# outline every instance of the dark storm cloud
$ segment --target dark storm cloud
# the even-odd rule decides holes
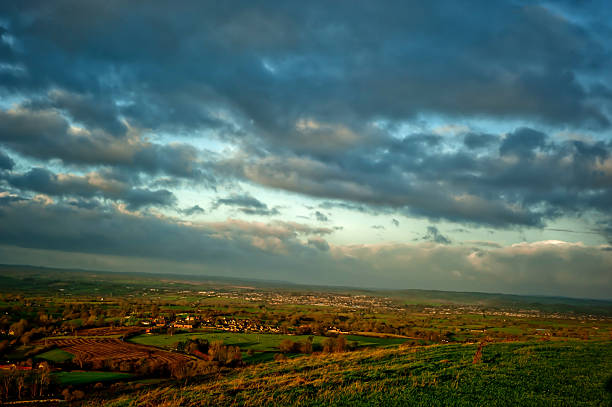
[[[54,110],[32,110],[20,108],[15,110],[0,110],[0,143],[25,156],[41,159],[61,159],[64,163],[91,166],[101,165],[112,166],[154,174],[166,174],[178,177],[197,179],[205,183],[211,179],[199,165],[200,159],[198,150],[189,144],[154,144],[135,136],[127,139],[117,138],[98,129],[90,130],[72,128],[67,119]]]
[[[13,201],[8,202],[0,201],[0,222],[4,228],[0,238],[0,244],[6,244],[27,248],[47,249],[74,252],[165,259],[183,262],[204,261],[208,264],[235,267],[245,267],[253,260],[249,257],[256,254],[258,259],[252,267],[256,269],[262,264],[266,264],[265,253],[292,253],[297,256],[307,256],[313,250],[299,239],[311,237],[321,251],[324,241],[321,235],[329,234],[332,230],[287,222],[261,223],[232,220],[224,222],[187,226],[173,219],[145,214],[135,215],[121,212],[109,207],[102,211],[59,203],[50,203],[39,200]]]
[[[196,214],[204,214],[205,212],[205,210],[198,205],[194,205],[194,206],[184,209],[180,212],[188,216],[192,216]]]
[[[327,216],[319,211],[316,211],[315,213],[315,217],[317,221],[323,222],[327,222],[329,219]]]
[[[222,205],[236,207],[241,212],[248,215],[261,215],[266,216],[277,215],[280,213],[277,208],[270,208],[264,203],[253,197],[248,194],[236,194],[229,197],[217,199],[213,204],[213,208],[217,208]]]
[[[498,138],[494,135],[483,133],[469,133],[464,136],[464,143],[468,148],[473,149],[483,148],[495,143]]]
[[[339,208],[369,213],[391,213],[497,227],[542,227],[549,219],[593,213],[607,223],[612,205],[612,167],[610,142],[562,140],[552,135],[555,130],[610,130],[612,80],[610,13],[605,3],[547,5],[535,2],[480,2],[469,8],[456,2],[391,2],[382,7],[366,2],[283,2],[243,3],[89,1],[56,0],[0,3],[0,97],[0,148],[0,166],[4,181],[12,188],[71,199],[74,207],[85,209],[97,198],[122,201],[130,208],[175,205],[173,189],[185,182],[212,187],[223,182],[246,182],[322,199],[320,209]],[[405,133],[400,125],[429,117],[460,122],[484,118],[500,129],[507,122],[530,123],[528,127],[506,128],[503,135],[469,130],[452,138],[431,132]],[[280,212],[249,195],[224,197],[216,202],[248,215],[274,216]],[[17,173],[13,169],[33,166],[26,161],[64,166],[62,177],[43,168]],[[216,155],[202,150],[211,137],[230,145],[230,152]],[[103,184],[76,172],[102,174]],[[180,134],[182,143],[163,141]]]
[[[67,174],[58,175],[44,168],[33,168],[25,173],[7,173],[0,175],[0,179],[4,179],[10,186],[23,190],[46,194],[51,196],[87,198],[97,197],[126,202],[129,210],[134,210],[149,206],[173,206],[176,202],[176,198],[173,193],[167,190],[152,190],[141,188],[134,188],[127,184],[113,179],[105,179],[101,174],[93,173],[82,176]]]
[[[531,157],[536,149],[540,149],[544,148],[547,137],[547,135],[541,132],[528,128],[520,128],[509,134],[505,137],[500,146],[500,155],[517,154],[526,157]]]
[[[168,3],[159,1],[139,2],[104,1],[80,2],[67,0],[51,2],[3,3],[0,11],[7,23],[6,30],[17,44],[4,50],[5,63],[22,66],[27,74],[2,81],[8,92],[48,94],[58,88],[64,98],[51,98],[50,103],[85,123],[99,123],[104,118],[108,130],[122,131],[119,115],[142,127],[157,129],[173,127],[184,129],[217,128],[233,136],[247,129],[265,139],[302,151],[318,152],[344,148],[367,139],[366,122],[376,119],[405,120],[421,113],[502,118],[528,118],[549,123],[601,128],[610,126],[606,110],[609,103],[596,89],[609,89],[612,85],[606,74],[611,66],[608,34],[588,19],[565,19],[562,7],[548,8],[545,3],[481,2],[470,8],[448,1],[422,3],[398,1],[379,7],[369,3],[286,2],[281,6],[274,2],[219,4],[195,2]],[[596,16],[605,10],[604,4],[589,3],[586,14]],[[102,101],[98,110],[87,107],[90,98]]]
[[[428,226],[427,229],[427,233],[419,240],[424,240],[440,244],[447,245],[451,243],[451,240],[447,237],[441,233],[439,231],[436,226]]]
[[[1,150],[0,151],[0,170],[10,170],[14,167],[15,163],[11,158],[11,157],[6,154]]]
[[[125,124],[120,121],[119,110],[114,101],[107,96],[87,94],[74,94],[59,90],[52,90],[46,95],[36,98],[31,101],[26,103],[24,107],[36,110],[43,110],[52,108],[64,112],[75,122],[90,127],[99,128],[104,130],[110,134],[120,136],[125,134],[127,130]]]
[[[28,200],[17,195],[11,194],[10,194],[6,191],[0,190],[0,206],[5,206],[10,204],[10,203],[27,201]],[[0,213],[1,215],[2,211],[0,208]]]
[[[245,214],[250,215],[268,216],[272,216],[279,215],[280,211],[276,208],[255,208],[241,207],[243,208],[239,208],[239,211]]]
[[[247,194],[242,195],[233,195],[230,197],[217,199],[215,205],[219,206],[220,205],[241,206],[261,209],[262,208],[267,208],[267,205],[253,197]]]
[[[599,222],[598,223],[600,233],[607,239],[608,243],[612,245],[612,217],[611,217],[606,220],[603,220]]]
[[[120,198],[128,204],[127,208],[131,210],[139,209],[146,206],[171,206],[176,204],[176,198],[173,193],[167,190],[155,190],[155,191],[137,188],[138,189],[131,189],[126,192],[125,197]]]
[[[0,90],[19,101],[17,105],[0,111],[0,145],[15,153],[40,160],[60,159],[65,165],[91,167],[106,166],[137,174],[194,180],[209,187],[237,179],[321,198],[336,205],[376,213],[388,210],[415,216],[497,226],[542,226],[547,219],[590,209],[606,212],[611,200],[607,159],[609,144],[552,141],[535,126],[516,129],[501,137],[478,131],[463,135],[463,149],[438,134],[388,134],[405,122],[430,114],[449,119],[513,119],[560,128],[609,129],[611,51],[610,31],[603,4],[591,3],[579,13],[590,18],[566,18],[573,13],[571,5],[548,7],[546,3],[482,2],[470,9],[449,1],[424,3],[392,2],[380,7],[367,3],[244,3],[230,5],[184,2],[178,5],[161,2],[79,2],[63,0],[54,2],[10,2],[0,5],[3,35],[0,58],[10,72],[0,79]],[[200,137],[216,137],[236,147],[242,154],[227,160],[203,152],[188,143],[153,143],[145,135],[158,132]],[[242,213],[272,215],[279,210],[242,204]],[[173,184],[166,178],[154,182]]]
[[[367,206],[351,202],[335,201],[324,201],[318,206],[323,209],[328,209],[339,208],[358,212],[367,213],[376,213],[376,210]]]
[[[208,233],[200,233],[196,229],[182,228],[171,222],[149,216],[139,217],[131,216],[112,211],[106,212],[60,205],[38,205],[33,201],[26,204],[2,207],[2,223],[8,233],[3,233],[0,239],[3,243],[25,247],[50,249],[77,252],[178,259],[193,260],[204,248],[209,253],[216,253],[217,256],[226,251],[221,245],[210,247]]]
[[[575,216],[590,210],[608,217],[612,206],[612,144],[598,141],[563,140],[530,128],[520,128],[487,142],[488,146],[479,155],[470,154],[471,148],[457,143],[453,139],[424,134],[407,135],[401,139],[391,138],[381,139],[374,148],[348,150],[329,159],[290,154],[244,157],[240,160],[230,159],[219,163],[220,171],[263,185],[336,201],[323,201],[321,208],[341,207],[352,210],[377,212],[392,209],[413,216],[422,216],[433,220],[444,219],[468,224],[507,227],[522,225],[540,227],[548,220],[566,215]]]

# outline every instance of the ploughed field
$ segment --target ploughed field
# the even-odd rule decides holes
[[[107,399],[90,400],[86,405],[127,406],[161,405],[172,406],[239,405],[264,406],[268,405],[337,406],[383,405],[388,406],[471,406],[475,405],[498,406],[609,406],[612,401],[611,387],[612,373],[612,341],[540,341],[496,343],[483,346],[481,358],[474,363],[478,345],[453,344],[416,347],[404,346],[393,348],[366,349],[348,353],[314,355],[250,366],[228,374],[195,381],[186,385],[168,384]]]
[[[44,340],[47,345],[53,345],[64,351],[74,355],[77,360],[92,364],[110,361],[116,362],[140,360],[146,359],[158,361],[167,365],[172,365],[193,360],[189,356],[182,354],[165,351],[158,348],[124,342],[118,339],[110,338],[77,338],[52,338]]]

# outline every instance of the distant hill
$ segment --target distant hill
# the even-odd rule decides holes
[[[131,294],[138,290],[149,289],[180,291],[185,290],[204,290],[214,288],[273,291],[297,293],[312,292],[385,297],[406,305],[422,305],[437,306],[452,305],[479,306],[488,308],[503,307],[536,309],[547,312],[567,312],[588,313],[608,316],[612,315],[612,301],[562,297],[518,295],[494,293],[444,291],[415,289],[389,290],[352,287],[303,285],[280,281],[253,280],[218,276],[164,274],[150,273],[98,271],[75,269],[65,269],[24,265],[0,265],[0,293],[31,293],[68,292],[74,295],[85,295],[98,294],[102,296]]]

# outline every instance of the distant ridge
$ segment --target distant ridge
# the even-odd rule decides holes
[[[196,289],[198,285],[228,287],[251,286],[255,289],[266,289],[270,290],[342,293],[352,295],[367,295],[388,297],[403,302],[415,304],[464,304],[488,306],[516,306],[544,308],[550,312],[555,306],[575,307],[577,312],[585,312],[585,308],[594,307],[594,311],[612,315],[612,300],[576,298],[557,296],[543,296],[496,293],[451,291],[420,289],[381,289],[345,286],[331,286],[293,283],[279,280],[267,280],[205,275],[194,275],[144,272],[129,272],[50,267],[18,264],[0,264],[0,281],[4,287],[9,288],[12,283],[6,278],[11,278],[14,289],[19,289],[20,281],[27,279],[46,281],[71,281],[92,284],[91,280],[81,282],[79,277],[85,275],[98,277],[107,284],[126,285],[126,278],[135,279],[132,283],[144,284],[163,281],[175,284],[183,284],[185,289]]]

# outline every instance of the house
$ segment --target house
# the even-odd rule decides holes
[[[174,322],[172,325],[173,327],[181,329],[193,329],[195,325],[191,324],[182,322]]]

